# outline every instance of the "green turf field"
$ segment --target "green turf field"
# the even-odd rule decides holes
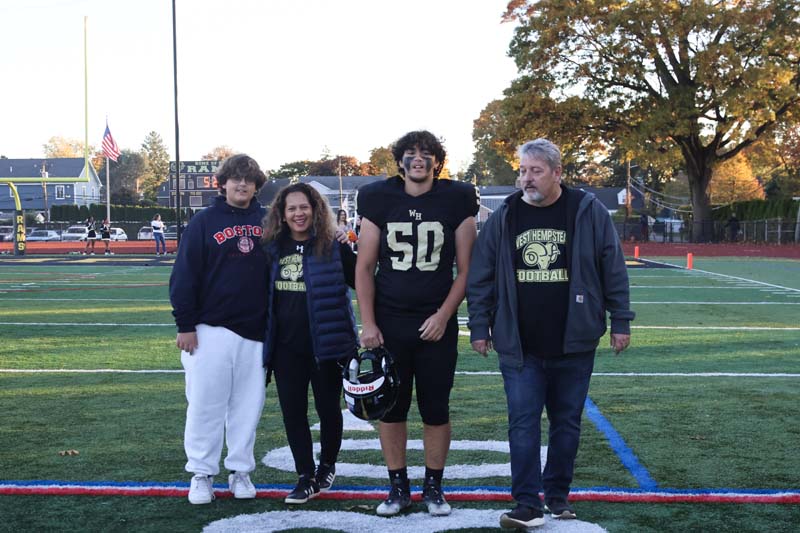
[[[199,531],[215,521],[239,515],[286,511],[281,499],[261,498],[251,502],[220,499],[207,506],[190,506],[184,497],[17,495],[2,492],[4,485],[32,483],[187,485],[182,442],[185,405],[183,381],[167,293],[170,266],[109,265],[100,261],[62,265],[12,260],[0,266],[0,531]],[[650,488],[691,494],[709,492],[800,493],[800,261],[773,260],[695,259],[693,271],[670,268],[630,268],[632,308],[636,311],[631,349],[615,357],[602,339],[589,396],[598,414],[584,417],[583,434],[573,488],[634,491]],[[800,504],[576,501],[579,519],[610,531],[798,531]],[[452,452],[448,464],[466,467],[507,464],[507,452],[481,449],[475,442],[503,442],[506,434],[504,395],[494,356],[486,360],[470,350],[467,337],[461,336],[459,367],[451,404],[454,440],[474,443]],[[274,388],[270,385],[256,444],[257,459],[287,446]],[[376,499],[313,500],[300,513],[345,511],[371,517]],[[497,472],[453,479],[445,471],[446,487],[508,489],[510,478]],[[260,463],[252,479],[260,487],[287,487],[296,481],[290,462],[277,469]],[[383,462],[377,449],[342,449],[340,463],[378,466]],[[384,478],[361,473],[337,478],[336,486],[384,489]],[[452,501],[455,510],[507,510],[509,502]],[[294,521],[292,528],[338,531],[333,514],[325,523]],[[609,439],[609,427],[619,435],[637,463],[632,464]],[[361,529],[403,530],[400,523],[380,518]],[[345,440],[377,439],[376,432],[345,430]],[[418,532],[446,530],[430,517],[413,528]],[[421,439],[420,419],[412,407],[410,439]],[[410,465],[422,465],[422,451],[409,451]],[[491,531],[496,527],[464,525],[458,531]],[[553,531],[573,531],[560,522]],[[78,455],[58,455],[64,450],[78,450]],[[219,489],[226,485],[222,475],[215,480]],[[682,265],[675,257],[662,261]]]

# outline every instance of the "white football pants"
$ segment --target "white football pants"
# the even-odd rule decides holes
[[[217,476],[224,437],[227,447],[227,455],[224,462],[225,468],[231,471],[252,472],[256,465],[254,455],[255,434],[265,400],[265,370],[262,364],[262,351],[263,343],[246,339],[223,327],[215,327],[202,324],[197,326],[198,347],[192,355],[182,350],[181,359],[185,372],[186,394],[188,404],[184,440],[185,451],[187,456],[186,472]]]

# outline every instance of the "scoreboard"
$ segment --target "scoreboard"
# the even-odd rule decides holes
[[[208,206],[219,193],[216,174],[223,161],[217,160],[211,161],[181,161],[180,174],[176,177],[176,162],[170,161],[169,177],[158,193],[159,203],[175,209],[177,202],[177,190],[180,189],[180,200],[181,208],[191,208],[196,210]]]

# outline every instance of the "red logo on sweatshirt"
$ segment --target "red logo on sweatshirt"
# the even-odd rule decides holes
[[[213,236],[216,242],[220,245],[230,239],[245,237],[256,237],[260,238],[262,234],[262,230],[261,226],[245,225],[236,225],[238,226],[227,227],[220,231],[216,232]]]
[[[249,253],[254,247],[253,240],[248,237],[243,236],[239,240],[237,244],[239,251],[245,254]]]

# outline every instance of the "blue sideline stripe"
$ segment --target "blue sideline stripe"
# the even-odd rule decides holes
[[[598,408],[587,395],[585,406],[585,411],[588,418],[592,421],[599,431],[603,433],[609,442],[612,449],[619,458],[624,467],[628,469],[632,476],[635,478],[641,489],[650,490],[658,489],[658,484],[650,475],[646,468],[641,465],[633,451],[629,448],[620,434],[616,431],[612,425],[602,414]]]

